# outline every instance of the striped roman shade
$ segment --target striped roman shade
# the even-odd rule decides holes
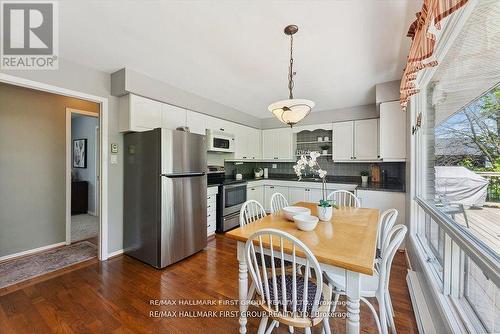
[[[437,61],[430,59],[433,54],[436,42],[436,36],[431,32],[432,28],[441,29],[440,21],[462,7],[467,4],[468,0],[424,0],[422,8],[420,12],[416,14],[416,19],[411,25],[407,34],[412,40],[409,53],[401,82],[400,91],[400,102],[403,109],[406,109],[407,104],[411,96],[419,92],[419,90],[415,83],[418,71],[428,67],[437,66]]]

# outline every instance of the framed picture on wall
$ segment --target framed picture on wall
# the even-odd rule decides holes
[[[73,167],[76,168],[87,168],[87,139],[77,139],[73,140]]]

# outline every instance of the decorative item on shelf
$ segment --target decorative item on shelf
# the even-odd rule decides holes
[[[254,175],[255,179],[257,179],[262,178],[262,177],[264,174],[264,172],[262,168],[254,168]]]
[[[266,180],[269,176],[268,171],[269,169],[268,168],[264,168],[264,174],[263,176]]]
[[[290,61],[288,79],[289,99],[287,100],[278,101],[268,106],[268,110],[272,112],[281,122],[292,126],[300,121],[308,115],[315,104],[313,101],[305,99],[294,99],[293,92],[294,83],[293,78],[296,74],[293,70],[293,36],[298,30],[298,26],[294,25],[289,25],[284,29],[284,33],[290,37]]]
[[[322,142],[323,141],[323,137],[317,137],[317,140],[318,142]]]
[[[364,183],[365,185],[368,181],[369,172],[367,171],[361,171],[360,173],[363,185]]]
[[[329,137],[328,136],[324,136],[323,141],[328,142],[329,141]]]
[[[328,145],[324,145],[320,146],[323,155],[327,155],[328,154],[328,150],[330,146]]]
[[[322,180],[322,198],[319,202],[318,207],[318,216],[321,221],[328,221],[331,219],[333,212],[333,207],[338,207],[331,201],[326,199],[326,176],[327,172],[324,170],[322,170],[317,161],[317,158],[321,156],[320,152],[313,151],[309,153],[309,158],[304,155],[302,155],[293,168],[297,176],[299,181],[302,179],[302,175],[307,173],[308,170],[313,174],[317,174]]]

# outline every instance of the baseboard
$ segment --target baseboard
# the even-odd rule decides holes
[[[420,333],[436,333],[433,321],[429,310],[426,303],[418,277],[415,271],[408,270],[408,273],[406,278],[412,304],[419,332]]]
[[[93,216],[97,216],[96,212],[90,211],[88,211],[87,214]]]
[[[11,260],[16,258],[25,256],[40,252],[49,250],[55,248],[61,247],[66,245],[66,241],[50,245],[44,246],[37,248],[24,251],[0,257],[0,262]]]
[[[108,259],[110,259],[110,258],[118,256],[124,253],[124,249],[122,249],[109,253],[108,254]]]

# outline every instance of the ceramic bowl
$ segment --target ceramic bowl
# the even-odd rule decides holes
[[[319,218],[315,216],[303,214],[299,215],[294,215],[293,219],[298,229],[302,230],[303,231],[310,231],[314,230],[317,225]]]
[[[286,218],[291,221],[293,221],[293,217],[296,215],[302,214],[303,215],[310,215],[311,211],[310,209],[304,207],[294,206],[287,206],[289,207],[285,207],[282,209],[284,213]]]

